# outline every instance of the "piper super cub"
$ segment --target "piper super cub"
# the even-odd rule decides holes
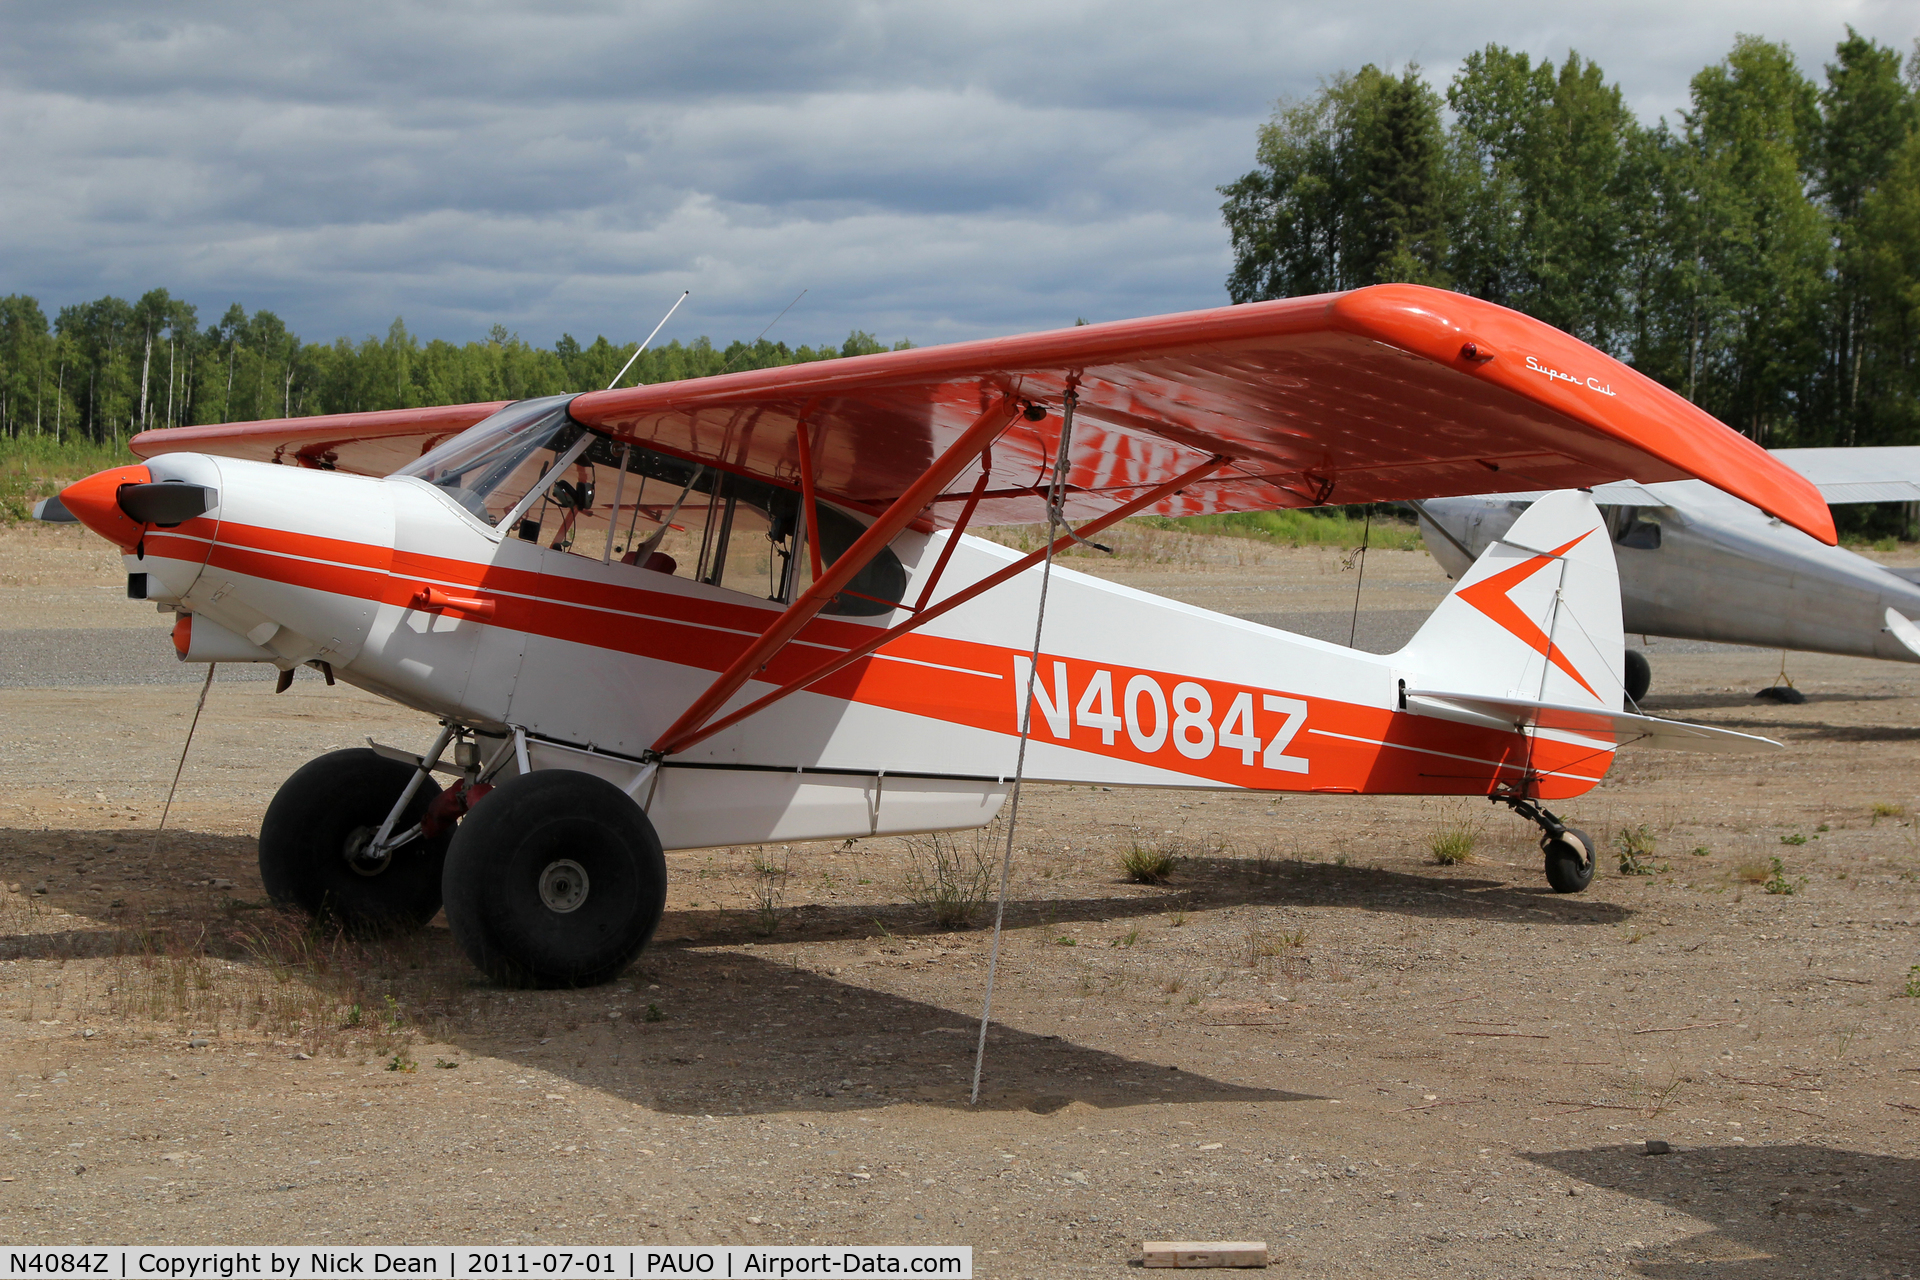
[[[274,663],[285,687],[300,664],[435,716],[443,727],[423,756],[384,746],[329,753],[298,769],[267,806],[258,851],[271,897],[359,925],[420,926],[440,909],[475,965],[500,982],[576,986],[610,979],[644,947],[664,909],[666,849],[976,828],[1001,808],[1026,734],[1025,775],[1037,781],[1302,792],[1489,796],[1541,825],[1547,878],[1557,891],[1581,890],[1593,874],[1593,843],[1542,806],[1594,787],[1620,745],[1774,747],[1763,739],[1623,712],[1621,601],[1607,526],[1581,485],[1699,477],[1831,544],[1830,513],[1813,485],[1698,409],[1578,340],[1511,311],[1440,290],[1379,288],[525,402],[171,429],[133,439],[145,462],[73,484],[42,515],[75,517],[125,550],[130,594],[179,612],[173,642],[184,661]],[[1026,555],[963,534],[969,524],[1080,520],[1048,545],[1058,550],[1136,512],[1174,515],[1436,497],[1489,491],[1550,491],[1488,546],[1406,648],[1384,657],[1338,647],[1056,569],[1035,645],[1046,547]]]

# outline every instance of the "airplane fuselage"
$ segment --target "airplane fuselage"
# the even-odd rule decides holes
[[[338,679],[492,737],[524,732],[531,768],[570,767],[633,785],[650,744],[783,606],[745,592],[523,540],[483,522],[437,487],[407,475],[377,479],[188,454],[164,454],[148,464],[156,480],[177,479],[218,489],[219,507],[174,529],[150,529],[128,563],[151,598],[191,616],[176,635],[187,659],[325,664]],[[1026,775],[1040,781],[1337,793],[1486,794],[1523,785],[1540,798],[1581,794],[1605,773],[1612,747],[1425,719],[1400,710],[1401,687],[1447,686],[1462,657],[1430,636],[1395,655],[1376,656],[1209,612],[1056,567],[1048,598]],[[992,820],[1013,773],[1041,573],[1035,568],[818,684],[670,758],[637,796],[668,848],[973,827]],[[818,617],[733,702],[738,706],[906,615],[895,609],[873,617]],[[946,568],[936,599],[1008,564],[1016,552],[964,536]],[[891,547],[906,572],[903,601],[916,601],[950,533],[903,533]],[[1542,685],[1543,656],[1491,678],[1500,693]]]

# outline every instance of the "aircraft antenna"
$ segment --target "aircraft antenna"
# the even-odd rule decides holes
[[[613,389],[628,372],[641,353],[645,351],[652,340],[664,326],[667,321],[690,294],[690,290],[684,290],[681,296],[675,302],[655,328],[639,346],[623,368],[608,385],[607,390]]]
[[[778,322],[789,311],[799,302],[810,289],[805,288],[779,313],[770,321],[756,337],[753,343],[743,348],[742,353],[750,352]],[[735,359],[739,358],[738,354],[723,367],[721,372],[725,373],[731,370]]]
[[[1065,519],[1063,508],[1074,412],[1078,395],[1070,383],[1063,402],[1063,419],[1050,486],[1047,494],[1048,536],[1025,698],[1020,705],[1020,735],[1007,828],[1007,841],[1000,870],[993,937],[969,1103],[977,1106],[1002,933],[1006,898],[1021,796],[1026,752],[1032,725],[1032,710],[1051,571],[1059,528]]]

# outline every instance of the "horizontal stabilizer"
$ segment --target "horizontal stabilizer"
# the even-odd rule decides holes
[[[1643,746],[1668,749],[1743,752],[1779,749],[1783,744],[1766,738],[1716,727],[1603,709],[1504,697],[1410,689],[1404,696],[1407,712],[1505,731],[1533,728],[1564,731],[1614,742],[1618,747]]]
[[[1886,630],[1917,656],[1920,656],[1920,627],[1889,606],[1885,611]]]

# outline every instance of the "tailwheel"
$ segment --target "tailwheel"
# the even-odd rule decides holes
[[[369,853],[372,841],[417,772],[409,765],[360,748],[331,752],[302,766],[284,783],[268,807],[259,836],[259,862],[264,887],[272,900],[367,933],[419,929],[440,910],[442,872],[450,833],[417,836],[376,856]],[[405,831],[421,821],[441,788],[426,777],[401,813],[396,829]]]
[[[1534,800],[1508,793],[1496,793],[1488,797],[1495,802],[1505,804],[1517,814],[1539,826],[1542,832],[1541,847],[1544,857],[1545,873],[1551,888],[1558,893],[1581,892],[1591,883],[1596,863],[1597,848],[1591,836],[1562,822],[1558,817]]]
[[[1593,877],[1596,863],[1596,853],[1592,838],[1581,830],[1566,826],[1558,835],[1544,835],[1541,845],[1545,861],[1545,873],[1551,887],[1558,893],[1580,892],[1589,886]]]
[[[495,981],[512,986],[581,987],[612,980],[642,950],[660,921],[666,895],[666,868],[661,843],[645,813],[621,789],[595,776],[571,770],[542,770],[515,778],[493,789],[471,809],[456,831],[446,860],[443,883],[448,922],[455,937],[474,964]]]

